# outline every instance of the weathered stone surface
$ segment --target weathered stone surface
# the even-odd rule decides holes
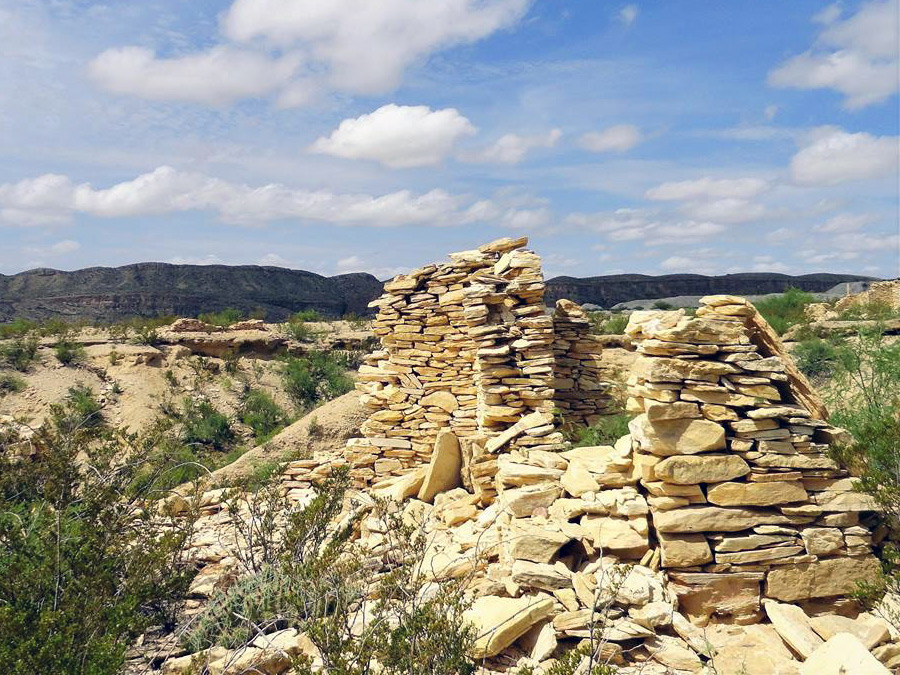
[[[869,556],[830,558],[807,563],[779,565],[771,570],[767,576],[766,589],[767,596],[788,602],[800,600],[849,594],[855,589],[857,581],[874,581],[880,567],[876,558]]]
[[[707,492],[707,498],[709,502],[722,506],[769,506],[779,504],[803,501],[807,498],[807,493],[800,481],[788,482],[746,483],[735,482],[723,483],[710,487]]]
[[[811,527],[802,529],[800,534],[807,551],[810,555],[824,556],[835,553],[844,547],[844,536],[840,529],[836,528],[829,528]]]
[[[861,614],[857,619],[853,619],[838,615],[826,615],[814,617],[809,620],[810,626],[823,640],[827,640],[839,633],[850,633],[859,639],[869,651],[890,638],[890,630],[884,621],[870,615]]]
[[[736,455],[716,454],[672,456],[663,460],[654,466],[654,472],[657,477],[667,482],[683,485],[690,485],[702,483],[714,483],[728,481],[750,473],[750,467],[743,459]]]
[[[639,442],[644,449],[657,455],[667,456],[672,455],[687,455],[721,449],[725,447],[725,429],[720,425],[707,419],[660,419],[652,422],[647,415],[639,415],[628,424],[633,438]]]
[[[561,495],[561,489],[557,484],[551,483],[531,485],[504,491],[500,499],[501,505],[513,515],[518,518],[531,516],[535,509],[548,507]]]
[[[600,485],[588,469],[585,461],[578,459],[571,460],[568,466],[560,481],[563,488],[570,494],[577,497],[589,492],[596,492],[600,490]]]
[[[690,567],[711,562],[713,558],[707,538],[701,534],[675,534],[658,531],[657,536],[661,550],[661,565],[666,568],[683,567]]]
[[[704,626],[711,616],[724,619],[729,618],[742,623],[755,622],[760,618],[760,583],[765,575],[761,573],[751,572],[709,573],[679,572],[669,572],[670,582],[669,588],[678,596],[680,609],[693,622]]]
[[[702,663],[697,655],[690,649],[686,643],[675,637],[656,635],[644,640],[644,646],[648,651],[652,659],[664,665],[679,671],[685,671],[693,673],[698,672],[702,669]]]
[[[735,532],[766,524],[781,524],[790,522],[790,518],[767,510],[759,510],[737,507],[693,506],[670,511],[657,513],[654,517],[654,523],[657,529],[662,532]]]
[[[472,654],[473,658],[484,658],[497,655],[533,626],[551,615],[554,602],[552,597],[542,594],[535,596],[524,596],[520,598],[508,598],[492,596],[484,596],[476,599],[469,610],[465,612],[464,618],[475,626],[477,635]]]
[[[440,390],[427,395],[420,400],[420,404],[424,407],[435,406],[449,413],[456,411],[460,407],[457,399],[450,391]]]
[[[541,563],[549,563],[563,545],[572,540],[570,536],[561,532],[545,527],[531,525],[527,520],[521,524],[510,528],[508,543],[509,556],[513,559],[521,559]]]
[[[806,659],[816,648],[823,644],[823,640],[812,628],[809,623],[809,618],[801,608],[794,605],[780,603],[767,598],[763,603],[764,609],[774,628],[789,647],[802,658]]]
[[[581,525],[585,532],[593,535],[593,545],[605,553],[611,553],[630,558],[639,557],[649,549],[648,534],[648,526],[646,517],[640,516],[632,518],[626,518],[595,516],[589,514],[582,518]]]
[[[461,485],[461,477],[462,459],[459,445],[456,435],[449,431],[443,431],[438,435],[429,464],[417,496],[419,500],[431,502],[437,494],[452,489]]]
[[[796,661],[777,633],[770,624],[739,626],[722,625],[710,626],[701,634],[714,651],[711,663],[715,673],[722,675],[798,675],[800,663]]]
[[[698,380],[712,382],[717,382],[720,376],[740,372],[738,368],[730,364],[714,361],[692,360],[686,360],[670,358],[646,357],[639,357],[634,363],[631,370],[632,374],[641,379],[651,382],[673,382],[678,383],[687,380]]]
[[[517,560],[513,563],[511,575],[512,580],[521,586],[550,591],[571,587],[572,583],[572,574],[561,562],[554,565],[543,563],[537,563],[526,560]]]
[[[852,674],[869,675],[888,675],[890,671],[881,664],[865,647],[856,637],[847,633],[838,633],[819,646],[800,667],[800,675],[848,675]]]

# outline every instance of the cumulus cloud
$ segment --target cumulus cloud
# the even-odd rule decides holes
[[[299,60],[296,56],[273,58],[261,53],[221,45],[203,53],[167,59],[157,57],[152,50],[134,46],[107,50],[94,59],[88,66],[89,75],[100,86],[115,93],[133,95],[152,100],[165,100],[214,105],[227,105],[241,99],[266,95],[286,85],[298,68]]]
[[[844,95],[846,109],[859,109],[886,100],[900,88],[900,39],[897,0],[876,0],[863,5],[856,14],[843,21],[839,20],[840,10],[833,5],[814,17],[817,22],[825,24],[816,47],[789,59],[769,74],[769,83],[774,87],[805,89],[832,89]]]
[[[313,191],[272,184],[255,187],[165,166],[107,188],[97,189],[87,183],[74,184],[65,176],[47,175],[13,184],[0,184],[0,222],[11,225],[54,225],[68,223],[76,213],[111,218],[132,217],[194,211],[214,212],[223,223],[254,226],[280,220],[316,221],[340,225],[391,227],[412,225],[447,226],[491,221],[505,226],[534,228],[550,222],[550,211],[541,204],[528,206],[508,199],[476,201],[438,189],[420,194],[402,190],[378,196],[363,194],[342,194],[323,190]]]
[[[715,179],[711,177],[704,177],[699,179],[673,182],[667,182],[649,190],[645,194],[646,198],[659,201],[676,201],[700,199],[748,199],[756,196],[766,191],[769,187],[768,181],[756,178],[724,179]]]
[[[512,133],[504,135],[492,144],[478,151],[464,153],[459,157],[465,161],[480,163],[498,163],[515,164],[521,162],[529,151],[536,149],[554,147],[561,137],[562,133],[559,129],[554,129],[545,134],[527,135],[520,135]]]
[[[732,198],[726,198],[709,201],[696,201],[685,204],[679,209],[685,214],[695,219],[716,221],[717,223],[736,224],[750,222],[761,218],[766,214],[765,206],[744,199]]]
[[[105,51],[92,62],[89,70],[97,83],[110,90],[156,100],[176,100],[220,105],[277,92],[282,107],[305,104],[319,88],[358,94],[378,94],[397,88],[407,68],[431,54],[455,45],[474,42],[515,24],[524,16],[533,0],[362,0],[329,0],[325,2],[298,2],[294,0],[235,0],[222,18],[222,41],[207,51],[170,59],[157,58],[151,50],[131,46]]]
[[[593,131],[583,134],[579,139],[579,145],[586,150],[599,153],[612,152],[624,152],[638,145],[643,139],[640,129],[633,125],[623,124],[609,127],[598,132]]]
[[[438,164],[450,153],[457,141],[476,132],[475,127],[455,109],[450,108],[433,111],[428,106],[401,106],[390,104],[356,118],[346,119],[327,137],[320,138],[309,148],[313,152],[345,158],[373,160],[393,168],[405,168],[426,166]]]
[[[897,172],[900,152],[900,138],[888,136],[874,136],[866,132],[850,133],[834,127],[821,127],[811,134],[806,144],[793,157],[790,164],[791,176],[796,184],[808,186],[831,186],[848,181],[881,178]]]
[[[215,265],[224,264],[224,261],[218,256],[214,254],[206,254],[208,255],[188,256],[176,256],[169,259],[168,263],[179,265]]]
[[[856,231],[867,225],[876,221],[878,219],[872,214],[860,214],[842,213],[832,217],[820,225],[813,228],[817,232],[832,232],[839,233]]]

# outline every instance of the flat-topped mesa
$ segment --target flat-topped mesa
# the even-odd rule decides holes
[[[378,487],[386,479],[412,473],[430,460],[440,430],[449,430],[460,440],[464,484],[488,504],[496,493],[493,477],[497,470],[496,454],[499,450],[558,451],[564,448],[555,413],[576,425],[593,421],[607,408],[606,386],[599,380],[599,344],[589,333],[589,324],[580,306],[561,300],[552,316],[544,304],[545,287],[538,254],[525,249],[527,238],[497,240],[473,250],[450,254],[450,262],[430,264],[385,283],[385,294],[370,304],[379,311],[372,327],[383,348],[369,356],[360,371],[357,385],[370,418],[361,426],[364,437],[350,442],[347,455],[355,479]],[[411,477],[404,491],[415,492],[415,480]]]
[[[870,498],[853,491],[852,480],[828,455],[829,444],[846,438],[846,432],[828,425],[824,404],[784,351],[779,339],[749,301],[731,296],[707,296],[693,318],[680,311],[635,311],[626,329],[640,355],[630,372],[628,409],[637,415],[631,423],[635,463],[648,496],[653,526],[661,551],[661,566],[669,571],[683,611],[702,624],[711,618],[748,622],[760,620],[762,597],[810,604],[821,598],[849,595],[857,581],[873,577],[879,565],[871,552],[872,534],[860,521],[860,513],[876,509]],[[716,598],[736,588],[739,583],[741,601],[717,604]]]

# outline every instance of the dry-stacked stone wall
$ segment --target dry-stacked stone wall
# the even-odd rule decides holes
[[[552,315],[543,303],[545,286],[538,255],[524,248],[527,238],[498,240],[474,250],[451,254],[449,262],[428,265],[387,282],[384,295],[371,304],[379,311],[372,327],[383,348],[369,356],[360,371],[357,385],[369,417],[362,427],[363,437],[350,442],[346,456],[356,481],[372,484],[409,473],[429,461],[440,431],[450,430],[459,441],[465,461],[464,483],[489,503],[496,492],[493,486],[497,467],[495,452],[500,448],[557,451],[564,447],[557,412],[580,423],[595,420],[607,407],[606,386],[598,378],[600,344],[589,335],[589,323],[578,305],[563,300]]]
[[[878,567],[871,553],[872,533],[860,520],[860,514],[876,507],[867,497],[853,491],[852,480],[828,455],[829,445],[840,440],[843,432],[827,424],[825,410],[807,382],[783,354],[778,339],[749,302],[732,296],[711,296],[704,299],[694,318],[682,312],[634,312],[626,330],[640,354],[629,376],[629,410],[639,414],[630,422],[636,463],[650,505],[652,524],[661,552],[661,562],[678,593],[682,609],[696,622],[718,619],[749,623],[760,620],[762,597],[813,605],[821,599],[845,595]]]

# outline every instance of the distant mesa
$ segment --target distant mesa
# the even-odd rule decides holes
[[[58,317],[72,320],[111,321],[127,317],[169,315],[186,316],[233,307],[248,314],[263,309],[269,321],[279,321],[302,309],[315,309],[328,317],[368,313],[367,304],[382,294],[383,283],[369,273],[355,273],[326,277],[315,273],[268,266],[178,265],[163,263],[138,263],[115,268],[95,267],[70,272],[41,268],[9,276],[0,275],[0,322],[22,317],[37,320]],[[872,277],[842,274],[812,274],[797,276],[772,273],[746,273],[715,276],[680,274],[657,276],[626,274],[584,278],[556,277],[547,282],[547,303],[551,304],[561,297],[603,308],[634,300],[715,294],[758,295],[782,292],[791,286],[812,292],[824,292],[843,282],[872,282]]]

